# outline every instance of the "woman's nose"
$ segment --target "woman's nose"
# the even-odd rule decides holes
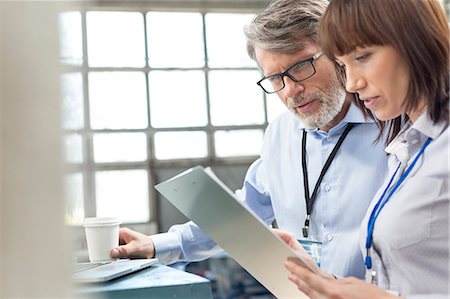
[[[350,93],[355,93],[359,90],[364,87],[364,81],[362,77],[356,72],[348,68],[347,68],[345,72],[345,82],[346,82],[345,86],[346,90]]]

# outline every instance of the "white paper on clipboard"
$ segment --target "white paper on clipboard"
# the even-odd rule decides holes
[[[252,211],[237,200],[232,191],[209,170],[200,166],[196,166],[170,179],[155,186],[156,189],[187,217],[195,223],[243,267],[247,271],[275,296],[281,299],[308,298],[305,294],[301,293],[293,283],[287,279],[289,274],[283,264],[288,257],[296,257],[302,259],[286,244]],[[316,271],[309,267],[312,271]]]

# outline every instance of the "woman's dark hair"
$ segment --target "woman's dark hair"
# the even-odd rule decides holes
[[[381,46],[386,45],[394,47],[404,59],[410,73],[411,78],[404,103],[405,111],[407,112],[418,108],[421,99],[425,98],[427,106],[427,111],[431,119],[435,123],[442,121],[449,122],[449,29],[448,20],[444,10],[439,1],[433,0],[332,0],[322,18],[319,33],[319,39],[323,52],[331,58],[348,54],[357,47],[376,45]],[[402,116],[386,122],[380,121],[378,123],[381,129],[380,138],[385,127],[389,127],[388,142],[392,140],[399,131],[402,121]],[[366,110],[358,99],[355,103]]]

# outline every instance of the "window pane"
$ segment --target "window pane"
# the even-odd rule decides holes
[[[145,66],[145,54],[144,29],[143,14],[135,12],[87,12],[86,16],[87,36],[87,45],[89,66],[94,67],[141,67]]]
[[[259,79],[260,73],[256,70],[252,71],[209,71],[209,77],[211,112],[211,121],[213,125],[233,125],[260,124],[264,123],[264,105],[262,92],[255,83]]]
[[[89,89],[90,109],[91,127],[95,129],[133,129],[146,128],[148,124],[147,117],[146,85],[144,73],[138,72],[89,72]]]
[[[95,176],[96,180],[96,201],[97,217],[109,217],[114,216],[119,217],[122,223],[129,222],[127,223],[148,222],[150,213],[149,209],[148,176],[146,170],[125,170],[121,171],[104,171],[96,172]]]
[[[287,108],[280,99],[277,94],[267,94],[266,97],[267,108],[268,118],[268,122],[270,122],[278,116],[278,115],[287,110]]]
[[[84,210],[83,182],[83,177],[81,173],[72,173],[74,174],[67,175],[65,179],[66,210],[66,224],[75,225],[81,225],[83,222],[85,217]]]
[[[246,156],[259,155],[261,149],[263,137],[263,132],[260,130],[234,130],[232,131],[217,131],[214,136],[215,136],[215,147],[216,155],[219,157]]]
[[[66,73],[61,76],[61,84],[63,107],[63,128],[69,130],[78,130],[84,128],[84,106],[82,73]]]
[[[149,75],[149,82],[151,122],[153,127],[173,127],[204,126],[207,124],[207,119],[206,98],[204,73],[201,71],[152,71]]]
[[[147,142],[145,133],[104,133],[100,134],[95,134],[93,138],[94,158],[95,162],[120,162],[143,161],[147,160]]]
[[[257,66],[255,62],[248,57],[246,50],[246,40],[244,32],[244,25],[249,24],[254,15],[252,14],[229,14],[209,13],[205,15],[206,29],[207,46],[208,60],[208,65],[211,67],[255,67]]]
[[[158,160],[172,159],[195,158],[201,158],[206,157],[208,153],[207,146],[207,139],[206,132],[194,132],[160,132],[155,134],[155,155]]]
[[[80,66],[83,62],[82,45],[82,36],[81,13],[74,11],[72,12],[64,12],[59,15],[59,25],[60,57],[62,62],[68,65]]]
[[[65,154],[66,162],[69,163],[81,164],[83,161],[83,157],[82,136],[79,134],[74,134],[76,133],[72,134],[67,134],[64,139],[65,147]]]
[[[149,55],[149,65],[152,67],[200,67],[204,65],[204,50],[203,31],[202,16],[198,13],[181,13],[159,12],[149,12],[147,15],[147,28]]]

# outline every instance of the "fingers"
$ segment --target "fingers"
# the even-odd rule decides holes
[[[123,245],[116,247],[111,250],[110,255],[114,258],[131,258],[130,253],[129,247],[131,247],[128,245]]]
[[[301,274],[306,271],[311,272],[310,270],[306,269],[304,265],[297,259],[299,258],[288,258],[288,260],[286,260],[284,264],[287,270],[291,273],[296,275]]]
[[[302,249],[296,251],[298,258],[296,257],[292,257],[288,258],[289,261],[311,271],[315,272],[316,273],[320,273],[321,271],[317,265],[303,248],[300,248]]]
[[[129,245],[126,245],[133,241],[134,237],[133,236],[133,231],[127,228],[119,228],[119,245],[121,245],[114,248],[110,251],[110,253],[111,257],[116,258],[129,258]]]
[[[289,278],[292,282],[296,284],[299,289],[306,294],[312,298],[311,293],[318,294],[324,294],[326,291],[325,287],[327,282],[325,278],[320,275],[314,273],[299,263],[295,263],[295,259],[288,259],[285,263],[285,267],[290,273]],[[316,295],[313,297],[317,297]]]
[[[134,233],[137,233],[126,227],[122,227],[124,228],[119,228],[119,244],[121,244],[121,245],[129,243],[134,237]]]
[[[114,258],[153,258],[155,253],[154,252],[154,245],[150,237],[138,232],[132,230],[127,228],[119,228],[119,244],[121,245],[114,248],[110,251],[110,255]]]
[[[295,237],[290,233],[276,229],[272,229],[272,231],[278,235],[286,244],[295,250],[300,250],[301,246]]]
[[[118,248],[113,248],[110,252],[110,256],[113,258],[118,258],[122,257],[120,255],[120,250],[119,252]]]
[[[290,240],[292,239],[292,235],[284,231],[282,231],[278,229],[272,229],[272,231],[276,234],[287,244],[289,244]]]
[[[289,274],[288,279],[294,283],[300,291],[304,293],[309,297],[314,298],[310,295],[312,294],[312,289],[306,284],[301,282],[303,281],[299,280],[297,276],[293,274]]]

